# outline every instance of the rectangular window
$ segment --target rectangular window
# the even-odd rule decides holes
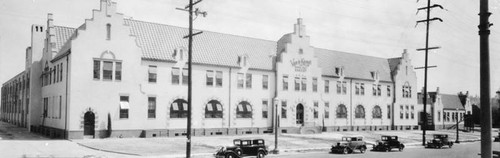
[[[314,104],[314,113],[313,111],[314,118],[318,118],[318,108],[319,106],[317,101],[315,101]]]
[[[360,83],[360,95],[364,95],[365,93],[364,83]]]
[[[318,82],[317,78],[313,78],[312,81],[312,88],[313,92],[317,92],[317,88]]]
[[[242,73],[238,73],[237,76],[238,81],[237,82],[237,87],[239,88],[243,88],[244,86],[244,74]]]
[[[61,63],[60,66],[60,79],[58,80],[62,81],[63,77],[63,63]],[[29,87],[29,84],[28,85]]]
[[[246,88],[252,88],[252,74],[247,73],[246,76]]]
[[[157,66],[151,65],[149,65],[148,74],[148,82],[151,83],[156,83],[157,81]]]
[[[341,88],[341,81],[337,81],[337,94],[341,94],[342,89]]]
[[[49,85],[52,84],[52,76],[53,70],[51,67],[49,71],[49,75],[48,82],[49,80]]]
[[[262,118],[268,118],[268,100],[262,100]]]
[[[206,73],[206,85],[209,86],[213,86],[214,84],[214,71],[210,70],[207,70]]]
[[[283,91],[287,91],[288,89],[288,75],[283,75],[283,82],[282,80],[283,87]]]
[[[359,83],[355,83],[355,94],[358,95],[360,94],[360,90]]]
[[[113,78],[113,62],[109,61],[103,61],[103,79],[106,80],[112,80]]]
[[[42,114],[44,118],[47,118],[48,112],[48,98],[44,98],[43,109],[43,114]]]
[[[295,77],[295,82],[294,80],[295,84],[295,91],[300,91],[300,78],[299,77]]]
[[[129,116],[129,96],[120,96],[120,118],[128,118]]]
[[[264,89],[268,89],[268,75],[263,75],[262,78],[262,88]]]
[[[62,96],[59,96],[59,107],[58,118],[60,119],[61,118],[62,108]]]
[[[60,76],[59,72],[59,68],[60,70],[59,65],[56,65],[56,71],[55,82],[59,82],[59,74]]]
[[[391,87],[389,84],[387,87],[387,96],[390,97],[391,95]]]
[[[374,84],[372,86],[372,92],[373,96],[376,96],[377,95],[377,91],[376,86],[378,85]]]
[[[342,92],[343,94],[347,94],[347,83],[348,82],[344,81],[342,83]]]
[[[405,107],[405,118],[408,119],[409,119],[409,107],[407,104]]]
[[[329,112],[330,114],[329,110],[330,112],[329,102],[325,102],[325,106],[324,109],[325,107],[324,111],[325,113],[324,114],[324,118],[329,118]]]
[[[180,83],[180,69],[178,68],[172,67],[172,78],[171,78],[173,86],[174,85],[179,85]]]
[[[286,120],[287,116],[287,102],[286,101],[282,101],[281,117],[281,118],[285,118]]]
[[[437,113],[438,116],[437,117],[438,122],[442,121],[441,120],[441,112],[439,110]]]
[[[325,93],[329,93],[329,86],[330,88],[329,84],[329,80],[325,80],[324,82],[325,86],[325,90],[324,88]]]
[[[189,73],[188,75],[188,68],[183,68],[182,73],[182,85],[187,85],[188,83],[189,78],[188,77]]]
[[[222,71],[216,71],[216,86],[218,87],[222,87],[222,83],[223,79],[222,81],[223,73]]]
[[[380,96],[381,96],[381,85],[377,85],[377,95]]]
[[[403,119],[404,117],[404,108],[402,104],[400,107],[400,119]]]
[[[414,119],[414,106],[412,104],[411,109],[411,119]]]
[[[115,80],[119,80],[117,81],[121,80],[122,70],[122,63],[120,62],[115,62]]]
[[[387,105],[387,118],[390,119],[391,117],[391,106],[389,105]]]
[[[301,87],[302,85],[302,91],[306,91],[307,89],[307,78],[302,78],[302,82]]]
[[[156,97],[148,97],[148,118],[155,118],[156,116]]]

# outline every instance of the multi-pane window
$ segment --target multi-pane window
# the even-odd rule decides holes
[[[269,83],[268,79],[268,75],[263,75],[262,78],[262,88],[264,89],[268,89],[268,81]]]
[[[130,109],[129,102],[129,96],[120,96],[120,116],[118,116],[122,119],[123,118],[128,118],[129,116],[129,107]]]
[[[252,74],[248,73],[246,75],[246,88],[252,88]]]
[[[59,65],[56,65],[56,71],[55,82],[59,82],[59,74],[60,76],[59,71]]]
[[[48,81],[49,79],[49,85],[52,84],[52,78],[53,74],[52,76],[53,72],[53,70],[51,67],[49,71],[49,76]]]
[[[306,91],[307,89],[307,78],[302,78],[301,86],[302,88],[301,87],[302,91]]]
[[[120,62],[115,62],[115,80],[119,80],[117,81],[121,80],[122,72],[122,63]]]
[[[364,83],[360,83],[360,95],[364,95],[365,94],[365,90]]]
[[[175,67],[174,68],[173,66],[172,71],[171,81],[173,85],[179,85],[180,83],[180,69]]]
[[[262,118],[268,118],[268,100],[262,100]]]
[[[187,85],[188,83],[189,77],[188,79],[189,74],[187,73],[189,73],[188,68],[183,68],[182,73],[182,85]]]
[[[404,109],[402,104],[400,107],[400,119],[403,119],[404,117]]]
[[[382,111],[380,107],[381,106],[376,105],[373,109],[372,114],[372,118],[377,119],[381,119],[382,117]]]
[[[60,76],[59,80],[62,81],[63,77],[63,63],[60,63]],[[121,66],[121,61],[120,64]],[[120,79],[121,81],[121,78]],[[28,85],[29,87],[29,84]]]
[[[312,81],[312,88],[313,92],[317,92],[318,83],[318,79],[317,78],[313,78]]]
[[[442,121],[441,120],[441,111],[438,111],[437,114],[438,115],[437,118],[438,122]]]
[[[206,104],[205,113],[205,118],[222,118],[223,116],[223,111],[222,106],[220,102],[216,100],[211,100]]]
[[[325,86],[324,84],[325,88],[324,91],[325,93],[329,93],[329,88],[330,90],[329,86],[330,88],[329,84],[329,80],[325,80],[324,82]]]
[[[300,91],[300,78],[299,77],[295,77],[295,81],[294,79],[295,85],[295,91]]]
[[[381,96],[381,85],[375,84],[373,84],[372,93],[373,91],[373,96]]]
[[[222,81],[223,73],[222,71],[216,71],[216,77],[215,75],[216,79],[216,86],[218,87],[222,87],[222,83],[223,79]]]
[[[111,39],[111,24],[107,23],[109,24],[106,24],[106,30],[107,34],[106,35],[106,39],[109,40]]]
[[[347,94],[347,83],[348,82],[344,81],[342,83],[342,92],[343,94]]]
[[[242,73],[238,73],[237,76],[237,81],[238,79],[237,83],[237,87],[239,88],[243,88],[244,86],[244,74]]]
[[[148,118],[156,118],[156,97],[148,97]]]
[[[151,83],[156,83],[157,81],[157,66],[151,65],[149,65],[148,70],[148,81]]]
[[[408,119],[409,119],[409,107],[407,104],[405,107],[405,118]]]
[[[182,99],[177,99],[171,104],[170,109],[170,118],[187,118],[187,116],[188,102],[186,100]]]
[[[330,112],[329,102],[325,102],[324,111],[324,118],[329,118],[329,110]]]
[[[282,80],[283,87],[283,91],[287,91],[288,89],[288,75],[283,75],[283,82]]]
[[[43,112],[42,116],[46,118],[47,118],[48,114],[48,98],[44,98],[43,108]],[[11,110],[10,110],[8,111],[13,111]]]
[[[285,118],[286,120],[287,116],[287,102],[286,101],[282,101],[281,117],[281,118]]]
[[[341,94],[342,90],[341,86],[342,82],[341,81],[337,81],[337,85],[336,86],[337,90],[337,94]]]
[[[391,117],[391,106],[389,105],[387,105],[387,118],[390,119]]]
[[[93,76],[94,79],[100,79],[100,66],[101,68],[100,64],[102,62],[98,60],[94,60],[94,63]]]
[[[381,90],[382,92],[381,88],[381,85],[377,85],[377,95],[380,96],[381,96]]]
[[[360,94],[360,87],[359,83],[355,83],[355,94],[358,95]]]
[[[245,101],[241,101],[237,106],[237,118],[252,118],[252,107],[249,102]]]
[[[414,107],[412,104],[410,108],[411,110],[411,119],[414,119]]]
[[[387,96],[390,97],[391,95],[391,86],[389,85],[387,85]]]
[[[403,94],[403,98],[411,98],[411,92],[412,94],[411,90],[411,86],[407,85],[409,84],[407,82],[404,86],[403,84],[402,92]]]
[[[347,109],[345,105],[343,104],[341,104],[337,107],[336,112],[336,117],[339,118],[347,118]]]
[[[318,118],[319,117],[318,114],[319,116],[318,112],[318,108],[319,106],[317,101],[314,101],[313,105],[314,107],[313,106],[314,110],[313,108],[314,111],[313,112],[314,118]]]
[[[209,86],[213,86],[214,84],[214,71],[210,70],[207,70],[206,73],[206,85]]]
[[[106,80],[112,80],[113,78],[113,62],[109,61],[103,61],[103,79]]]

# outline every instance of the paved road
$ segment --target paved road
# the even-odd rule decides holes
[[[347,155],[339,154],[331,154],[327,152],[296,153],[288,153],[277,156],[271,156],[274,157],[299,158],[319,158],[342,157],[351,157],[360,158],[364,157],[371,158],[432,158],[436,157],[443,158],[478,158],[481,156],[477,154],[480,153],[480,142],[476,142],[472,143],[468,143],[456,144],[452,148],[434,149],[428,149],[421,147],[411,147],[407,148],[402,152],[395,150],[391,152],[383,152],[367,151],[365,154],[357,153]],[[500,142],[493,142],[494,158],[499,158],[500,148]]]

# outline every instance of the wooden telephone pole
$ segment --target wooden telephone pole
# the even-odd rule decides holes
[[[491,132],[492,126],[492,117],[490,99],[490,81],[489,48],[489,36],[490,32],[489,28],[492,24],[488,20],[491,14],[488,10],[488,0],[480,0],[480,14],[479,12],[480,20],[479,28],[480,44],[480,92],[481,114],[481,158],[492,158],[492,136]]]

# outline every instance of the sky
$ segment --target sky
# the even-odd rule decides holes
[[[311,45],[315,47],[385,58],[400,57],[403,50],[407,49],[414,67],[424,66],[424,53],[415,49],[425,47],[425,23],[416,25],[416,21],[425,19],[426,15],[424,11],[416,13],[418,8],[426,6],[426,0],[277,0],[204,0],[195,6],[208,13],[207,17],[198,17],[194,22],[195,29],[217,32],[275,41],[285,34],[292,32],[297,18],[302,18],[311,39]],[[444,22],[430,22],[429,47],[438,46],[442,48],[429,52],[429,64],[438,66],[428,70],[428,91],[435,91],[438,86],[441,93],[454,94],[467,91],[472,95],[479,95],[479,38],[477,25],[479,24],[479,0],[434,0],[431,2],[444,6],[443,10],[436,8],[431,11],[431,17],[440,17]],[[30,46],[31,24],[46,24],[47,13],[53,13],[55,25],[77,28],[87,19],[92,18],[92,9],[99,9],[99,0],[0,0],[0,84],[5,82],[24,70],[25,49]],[[176,6],[183,8],[190,1],[186,0],[114,0],[117,4],[117,10],[127,18],[184,27],[188,26],[188,12],[176,10]],[[490,43],[491,97],[496,96],[495,91],[500,90],[500,0],[490,0],[490,21],[494,24],[491,28]],[[416,70],[418,80],[418,90],[422,90],[424,74],[422,70]]]

